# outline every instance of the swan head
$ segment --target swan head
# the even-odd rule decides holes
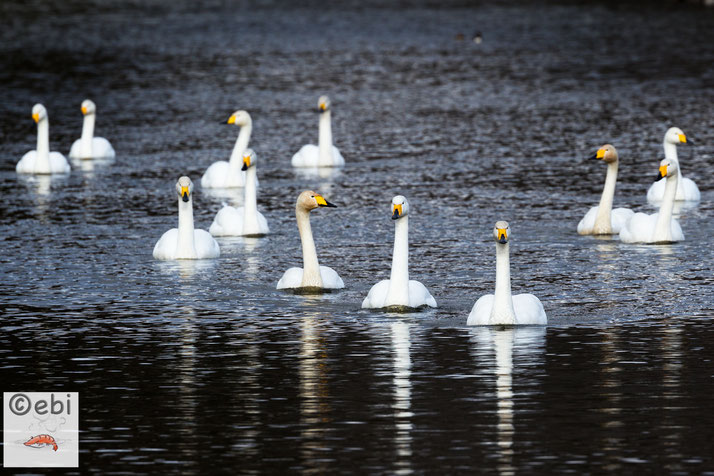
[[[322,195],[316,192],[312,191],[303,191],[299,196],[297,200],[297,206],[298,208],[306,211],[310,211],[319,207],[327,207],[336,208],[336,205],[333,204],[324,199]]]
[[[676,160],[666,159],[666,158],[660,161],[659,170],[656,180],[657,181],[663,178],[670,176],[677,175],[678,169],[678,163]]]
[[[178,180],[176,184],[176,189],[177,193],[183,202],[188,202],[192,195],[194,186],[190,178],[186,176],[181,176]]]
[[[687,140],[686,136],[680,128],[674,127],[670,127],[667,131],[664,138],[665,142],[676,145],[679,144],[686,144]]]
[[[330,110],[331,103],[329,97],[325,95],[319,97],[318,102],[318,112],[320,113],[325,112]]]
[[[47,111],[45,107],[41,104],[38,103],[33,106],[32,111],[32,117],[35,122],[35,123],[39,123],[42,119],[43,120],[47,118]]]
[[[392,219],[396,220],[408,215],[409,209],[409,205],[407,199],[403,196],[399,195],[392,198]]]
[[[88,99],[86,99],[82,102],[81,106],[81,110],[83,114],[84,115],[96,114],[96,107],[94,102]]]
[[[244,110],[235,111],[227,120],[225,124],[232,124],[236,125],[240,127],[246,126],[252,124],[252,120],[248,112]]]
[[[247,148],[243,154],[243,165],[241,170],[245,171],[249,168],[255,166],[257,162],[257,156],[251,148]]]
[[[503,244],[507,244],[510,234],[510,230],[508,222],[504,221],[498,221],[495,225],[493,230],[494,238],[497,243]]]
[[[613,145],[609,144],[605,144],[598,149],[595,155],[590,158],[602,160],[607,163],[618,162],[618,155],[617,151]]]

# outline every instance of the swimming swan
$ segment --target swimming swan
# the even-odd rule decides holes
[[[292,158],[291,162],[293,167],[338,167],[344,165],[344,159],[338,149],[332,143],[330,99],[326,96],[321,96],[318,101],[318,112],[320,113],[319,124],[319,137],[318,146],[311,144],[304,145]]]
[[[472,309],[467,321],[467,325],[547,325],[547,318],[542,304],[538,298],[532,294],[521,294],[512,296],[511,291],[508,236],[510,231],[508,222],[498,220],[493,231],[496,242],[496,277],[495,294],[485,295],[478,299]]]
[[[68,174],[70,171],[70,166],[66,159],[61,153],[49,150],[49,121],[47,112],[45,108],[42,104],[34,104],[32,111],[32,118],[37,124],[38,131],[37,138],[37,149],[29,151],[23,156],[16,166],[16,173],[39,174]]]
[[[612,209],[618,170],[618,154],[614,146],[607,144],[599,148],[592,159],[601,159],[608,164],[606,179],[599,205],[590,209],[579,223],[577,227],[578,234],[583,235],[603,235],[618,234],[626,222],[634,213],[631,209],[622,208]]]
[[[250,115],[245,110],[240,110],[233,113],[225,123],[240,126],[240,131],[236,141],[229,161],[217,161],[210,165],[200,180],[202,188],[230,188],[243,187],[245,182],[245,172],[242,171],[243,159],[244,155],[249,143],[252,130],[252,121]]]
[[[209,229],[210,234],[214,236],[261,236],[270,233],[266,218],[257,210],[256,189],[257,157],[253,150],[249,148],[244,153],[242,170],[246,172],[246,179],[244,191],[244,203],[243,207],[236,208],[226,205],[217,213]]]
[[[665,177],[664,196],[658,213],[651,214],[637,213],[633,215],[620,232],[620,240],[626,243],[669,243],[684,240],[684,236],[680,225],[676,219],[672,217],[676,192],[678,188],[679,174],[678,160],[665,158],[660,163],[659,171],[657,179],[658,181]]]
[[[399,195],[394,197],[392,201],[392,218],[395,222],[395,234],[392,264],[390,279],[380,281],[371,288],[367,296],[362,303],[362,308],[384,308],[395,307],[418,308],[424,306],[437,307],[436,301],[423,284],[417,281],[409,279],[408,264],[408,222],[409,204],[404,196]]]
[[[682,130],[676,127],[670,127],[664,136],[663,145],[666,159],[674,160],[678,162],[677,149],[677,144],[681,143],[686,144],[688,140]],[[676,192],[675,200],[680,201],[696,202],[700,200],[700,192],[695,182],[688,178],[682,177],[681,171],[678,167],[678,186]],[[648,203],[652,205],[659,205],[663,200],[666,184],[662,181],[656,181],[650,187],[647,194]]]
[[[94,137],[94,131],[96,116],[96,106],[91,100],[87,99],[81,103],[81,110],[84,115],[82,133],[81,138],[76,140],[71,147],[69,154],[70,158],[79,159],[105,158],[110,159],[115,158],[115,152],[112,146],[108,140],[102,137]]]
[[[192,200],[194,187],[192,182],[187,176],[183,176],[178,179],[176,186],[178,197],[179,220],[178,227],[169,230],[163,234],[154,247],[153,254],[154,258],[161,260],[199,259],[217,258],[220,254],[219,245],[211,235],[204,230],[194,228]]]
[[[304,191],[299,195],[296,205],[296,218],[302,244],[303,258],[303,268],[294,267],[287,270],[277,284],[277,289],[288,289],[301,288],[309,291],[313,290],[318,291],[322,289],[340,289],[345,287],[343,281],[337,273],[331,268],[319,265],[309,219],[310,211],[319,207],[337,207],[328,202],[320,195],[312,191]]]

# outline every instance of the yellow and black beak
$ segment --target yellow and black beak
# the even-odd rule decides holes
[[[502,244],[506,244],[508,240],[507,230],[504,228],[497,228],[497,233],[498,239],[497,241]]]
[[[81,110],[84,116],[85,115],[86,115],[88,111],[87,107],[82,105]]]
[[[34,113],[33,112],[32,117],[35,123],[38,123],[40,119],[39,117],[39,113]]]
[[[678,136],[680,143],[687,143],[687,139],[685,135],[686,134],[678,134]]]
[[[595,155],[589,158],[591,159],[603,159],[606,151],[604,150],[606,149],[598,149]]]
[[[668,166],[667,165],[663,165],[659,167],[659,171],[656,181],[658,181],[667,176],[667,170]]]
[[[225,123],[226,124],[235,124],[235,120],[236,121],[235,115],[231,115],[227,120]]]
[[[319,207],[327,207],[336,208],[336,205],[333,204],[327,201],[320,195],[315,195],[314,197]]]
[[[394,204],[393,207],[393,211],[392,220],[396,220],[402,217],[403,215],[403,211],[402,204]]]
[[[320,103],[322,104],[319,104],[317,111],[319,113],[325,112],[327,108],[326,104],[324,103]]]
[[[251,165],[250,155],[243,157],[243,165],[241,170],[246,171]]]
[[[186,186],[182,186],[181,189],[181,195],[183,202],[188,202],[189,200],[189,188]]]

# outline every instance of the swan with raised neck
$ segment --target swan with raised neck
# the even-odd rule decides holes
[[[676,161],[679,165],[677,146],[684,144],[691,144],[691,140],[688,141],[687,137],[681,129],[677,127],[671,127],[666,132],[663,139],[663,146],[665,158],[671,161]],[[688,178],[682,177],[681,168],[678,168],[678,184],[675,196],[675,200],[688,202],[695,205],[700,200],[701,196],[700,192],[695,182]],[[662,186],[661,182],[655,181],[650,187],[647,194],[648,202],[653,205],[658,205],[664,198],[666,184]]]
[[[34,104],[32,111],[32,118],[37,125],[37,149],[26,152],[16,166],[16,173],[42,174],[65,174],[70,172],[70,167],[65,157],[60,152],[50,151],[49,140],[49,120],[46,108],[41,104]]]
[[[249,143],[252,131],[252,120],[248,112],[244,110],[237,110],[224,123],[234,125],[240,127],[240,131],[233,148],[229,161],[219,161],[211,164],[202,177],[201,182],[201,186],[205,188],[228,188],[243,187],[245,183],[245,174],[242,170],[244,156]]]
[[[333,144],[332,140],[331,117],[331,103],[328,96],[322,96],[318,99],[319,129],[318,143],[317,147],[311,144],[303,146],[293,157],[291,162],[293,167],[338,167],[344,165],[344,159],[338,149]]]
[[[96,106],[94,102],[86,98],[81,105],[81,109],[83,116],[83,125],[81,137],[73,143],[69,154],[71,158],[78,159],[85,159],[102,158],[111,159],[115,157],[115,152],[108,140],[102,137],[95,137],[94,133],[96,117]]]

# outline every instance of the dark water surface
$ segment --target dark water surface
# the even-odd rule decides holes
[[[714,11],[679,5],[632,7],[545,4],[534,7],[502,2],[477,7],[388,7],[359,3],[324,9],[308,3],[289,7],[269,2],[215,2],[202,4],[172,2],[1,3],[0,56],[0,271],[0,379],[3,391],[80,391],[81,471],[107,474],[322,473],[641,473],[714,474],[714,318],[712,240],[714,212]],[[265,239],[220,239],[222,254],[218,260],[188,263],[156,262],[151,255],[155,241],[177,221],[174,181],[185,173],[196,181],[195,224],[206,229],[223,201],[240,203],[242,197],[206,193],[197,182],[209,163],[228,158],[238,129],[218,123],[242,107],[254,116],[252,146],[259,155],[259,204],[274,233]],[[679,148],[682,171],[700,186],[703,201],[680,217],[686,241],[669,246],[634,246],[576,235],[577,221],[598,201],[605,173],[603,164],[587,160],[601,143],[615,143],[621,158],[616,205],[647,211],[645,192],[657,172],[663,134],[671,124],[682,128],[696,145]],[[118,152],[114,164],[75,164],[70,177],[22,179],[13,166],[36,142],[30,107],[40,101],[49,108],[51,149],[66,153],[81,131],[80,102],[87,96],[98,104],[97,134],[109,138]],[[495,252],[490,230],[499,218],[511,222],[513,292],[532,292],[542,300],[550,320],[547,328],[495,329],[465,327],[466,318],[476,298],[493,290]],[[415,314],[393,315],[359,309],[370,285],[389,276],[393,231],[389,201],[400,192],[411,201],[411,276],[428,286],[440,308]],[[294,215],[294,197],[308,187],[320,191],[340,208],[312,213],[320,261],[340,272],[348,288],[321,296],[298,296],[274,290],[283,270],[302,262]],[[344,170],[324,176],[297,174],[289,159],[302,144],[317,141],[316,99],[321,93],[332,96],[334,140],[348,162]],[[483,45],[454,40],[454,36],[483,30]]]

